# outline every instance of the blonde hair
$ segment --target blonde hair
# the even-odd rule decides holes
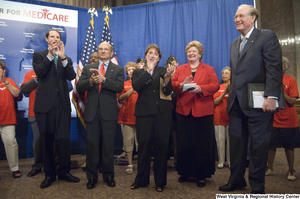
[[[190,42],[189,41],[188,46],[187,44],[185,51],[187,56],[187,52],[191,47],[195,47],[197,48],[199,53],[201,56],[199,61],[201,61],[204,53],[204,49],[202,44],[198,41],[195,40]]]
[[[135,67],[133,68],[138,69],[138,65],[134,62],[130,62],[132,61],[128,62],[127,63],[125,66],[125,72],[128,76],[128,68],[131,67]]]

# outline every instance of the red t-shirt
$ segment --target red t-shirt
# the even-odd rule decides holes
[[[273,127],[282,128],[292,128],[299,127],[299,123],[296,111],[295,105],[291,106],[289,106],[285,101],[285,109],[275,113],[274,116]],[[285,75],[283,77],[283,81],[284,91],[289,97],[298,99],[299,98],[299,94],[296,81],[293,77]]]
[[[223,99],[219,105],[215,105],[214,114],[214,124],[217,125],[228,125],[229,117],[230,116],[226,113],[228,97],[228,92],[224,97]],[[224,84],[222,84],[221,83],[220,88],[213,96],[214,100],[221,96],[224,92],[225,88],[228,86]]]
[[[135,124],[136,118],[134,115],[135,109],[135,105],[138,97],[138,93],[137,92],[133,92],[127,100],[123,103],[120,104],[122,105],[121,108],[119,110],[119,118],[118,123],[123,124]],[[128,81],[124,82],[124,89],[121,93],[117,94],[118,99],[122,94],[123,94],[132,89],[132,84],[131,80],[126,80]]]
[[[14,98],[3,81],[1,81],[0,84],[0,125],[17,125],[16,112]],[[7,81],[13,86],[19,89],[14,81],[10,78],[6,78]]]
[[[35,116],[35,112],[33,110],[35,101],[36,91],[37,88],[36,88],[30,92],[29,95],[29,101],[28,116]],[[24,80],[22,83],[23,84],[28,82],[34,78],[36,77],[36,75],[34,71],[35,70],[30,70],[32,71],[28,71],[25,75]]]

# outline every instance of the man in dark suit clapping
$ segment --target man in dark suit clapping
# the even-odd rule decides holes
[[[34,108],[36,119],[40,133],[44,154],[44,164],[45,178],[43,182],[41,183],[40,188],[48,188],[56,179],[53,144],[55,140],[55,149],[58,156],[58,162],[60,166],[57,172],[58,179],[70,182],[80,182],[79,178],[75,177],[69,173],[70,169],[70,135],[71,109],[68,85],[66,80],[73,80],[76,75],[72,65],[72,60],[65,55],[65,51],[60,32],[55,29],[51,29],[46,34],[46,40],[48,44],[48,49],[44,51],[38,51],[33,54],[33,67],[38,79],[38,84],[36,92],[36,98]]]
[[[254,24],[258,17],[258,11],[252,6],[243,4],[239,7],[235,15],[235,25],[237,29],[242,35],[233,41],[230,48],[230,56],[231,78],[227,109],[229,116],[230,157],[231,163],[230,167],[231,175],[227,184],[219,188],[220,191],[233,191],[236,189],[244,187],[247,185],[244,177],[245,173],[248,141],[250,144],[249,177],[249,182],[253,193],[264,193],[265,185],[265,172],[271,135],[271,129],[273,122],[273,113],[276,109],[276,101],[279,97],[282,84],[282,55],[280,45],[276,34],[270,30],[256,29]],[[261,109],[250,109],[248,106],[247,83],[265,83],[264,95],[266,99]]]
[[[114,139],[117,127],[118,113],[117,100],[116,93],[119,93],[123,91],[124,83],[124,72],[122,67],[110,62],[111,57],[114,52],[111,45],[107,42],[102,42],[98,47],[99,62],[98,62],[84,66],[81,76],[76,86],[78,92],[82,93],[87,91],[87,97],[85,103],[84,119],[86,123],[87,137],[87,146],[86,167],[87,179],[88,177],[87,189],[93,189],[98,181],[98,169],[100,153],[102,153],[102,162],[101,160],[103,180],[111,187],[115,187],[114,174]]]

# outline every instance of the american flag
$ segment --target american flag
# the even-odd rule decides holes
[[[83,65],[82,66],[81,69],[82,69],[84,65],[88,64],[90,59],[90,55],[94,52],[97,52],[97,48],[95,36],[94,31],[91,25],[92,24],[90,24],[87,31],[85,40],[81,53],[79,64]]]
[[[109,28],[106,22],[104,22],[103,30],[102,34],[101,41],[102,42],[106,41],[107,42],[113,47],[114,51],[114,53],[111,58],[111,62],[116,63],[114,64],[118,64],[117,56],[114,48],[113,40],[111,36]]]
[[[94,52],[97,52],[97,48],[95,36],[93,26],[92,28],[91,22],[90,24],[87,31],[83,47],[82,48],[81,54],[79,62],[77,69],[78,70],[82,71],[83,67],[87,64],[88,64],[90,59],[90,55]],[[77,86],[74,86],[72,98],[72,101],[76,109],[77,113],[78,116],[85,128],[84,116],[85,102],[85,95],[81,95],[77,92],[76,87]],[[75,85],[76,85],[79,79],[78,72],[77,70],[77,73],[75,81]]]

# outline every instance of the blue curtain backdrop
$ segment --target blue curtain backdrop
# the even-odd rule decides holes
[[[143,57],[145,50],[149,44],[154,43],[158,45],[162,52],[162,58],[159,65],[163,66],[169,56],[173,55],[177,58],[180,65],[187,62],[185,48],[188,43],[193,40],[198,40],[204,45],[204,53],[203,62],[214,67],[219,78],[221,81],[221,69],[229,65],[229,49],[231,43],[239,34],[234,25],[234,17],[237,7],[242,4],[248,4],[253,5],[253,0],[174,0],[172,1],[167,1],[126,6],[112,8],[113,15],[109,15],[109,24],[119,63],[123,68],[128,61],[135,61],[139,56]],[[79,59],[86,32],[89,24],[91,14],[87,13],[88,9],[84,8],[33,0],[9,0],[11,1],[35,4],[69,9],[78,10],[78,43],[77,54]],[[94,17],[95,23],[95,32],[97,44],[101,43],[100,42],[103,27],[105,14],[102,9],[98,9],[98,17]]]
[[[185,48],[188,43],[193,40],[198,40],[203,44],[204,48],[203,62],[214,67],[221,82],[221,69],[229,65],[229,51],[231,42],[240,35],[236,29],[234,23],[234,17],[237,7],[242,4],[248,4],[253,5],[253,0],[174,0],[161,2],[141,4],[129,6],[116,7],[112,8],[113,15],[109,15],[109,24],[119,64],[124,67],[128,61],[136,61],[137,57],[144,57],[145,50],[149,44],[154,43],[158,45],[162,52],[162,58],[159,65],[163,67],[169,55],[174,55],[177,59],[180,65],[187,62]],[[77,57],[80,58],[81,49],[85,38],[91,15],[87,13],[88,9],[78,7],[33,0],[9,0],[11,1],[78,10],[78,38]],[[20,158],[25,158],[32,157],[32,137],[31,128],[28,127],[27,119],[18,120],[17,133],[17,138],[19,145],[19,154]],[[71,140],[72,154],[81,153],[85,153],[85,145],[80,131],[76,126],[76,120],[72,118],[71,131]],[[96,42],[100,43],[104,22],[105,13],[98,9],[98,17],[94,17]],[[122,139],[119,127],[118,129],[115,146],[118,154],[122,149]],[[5,159],[4,150],[0,157],[0,159]],[[73,60],[73,62],[78,62],[78,60]]]

